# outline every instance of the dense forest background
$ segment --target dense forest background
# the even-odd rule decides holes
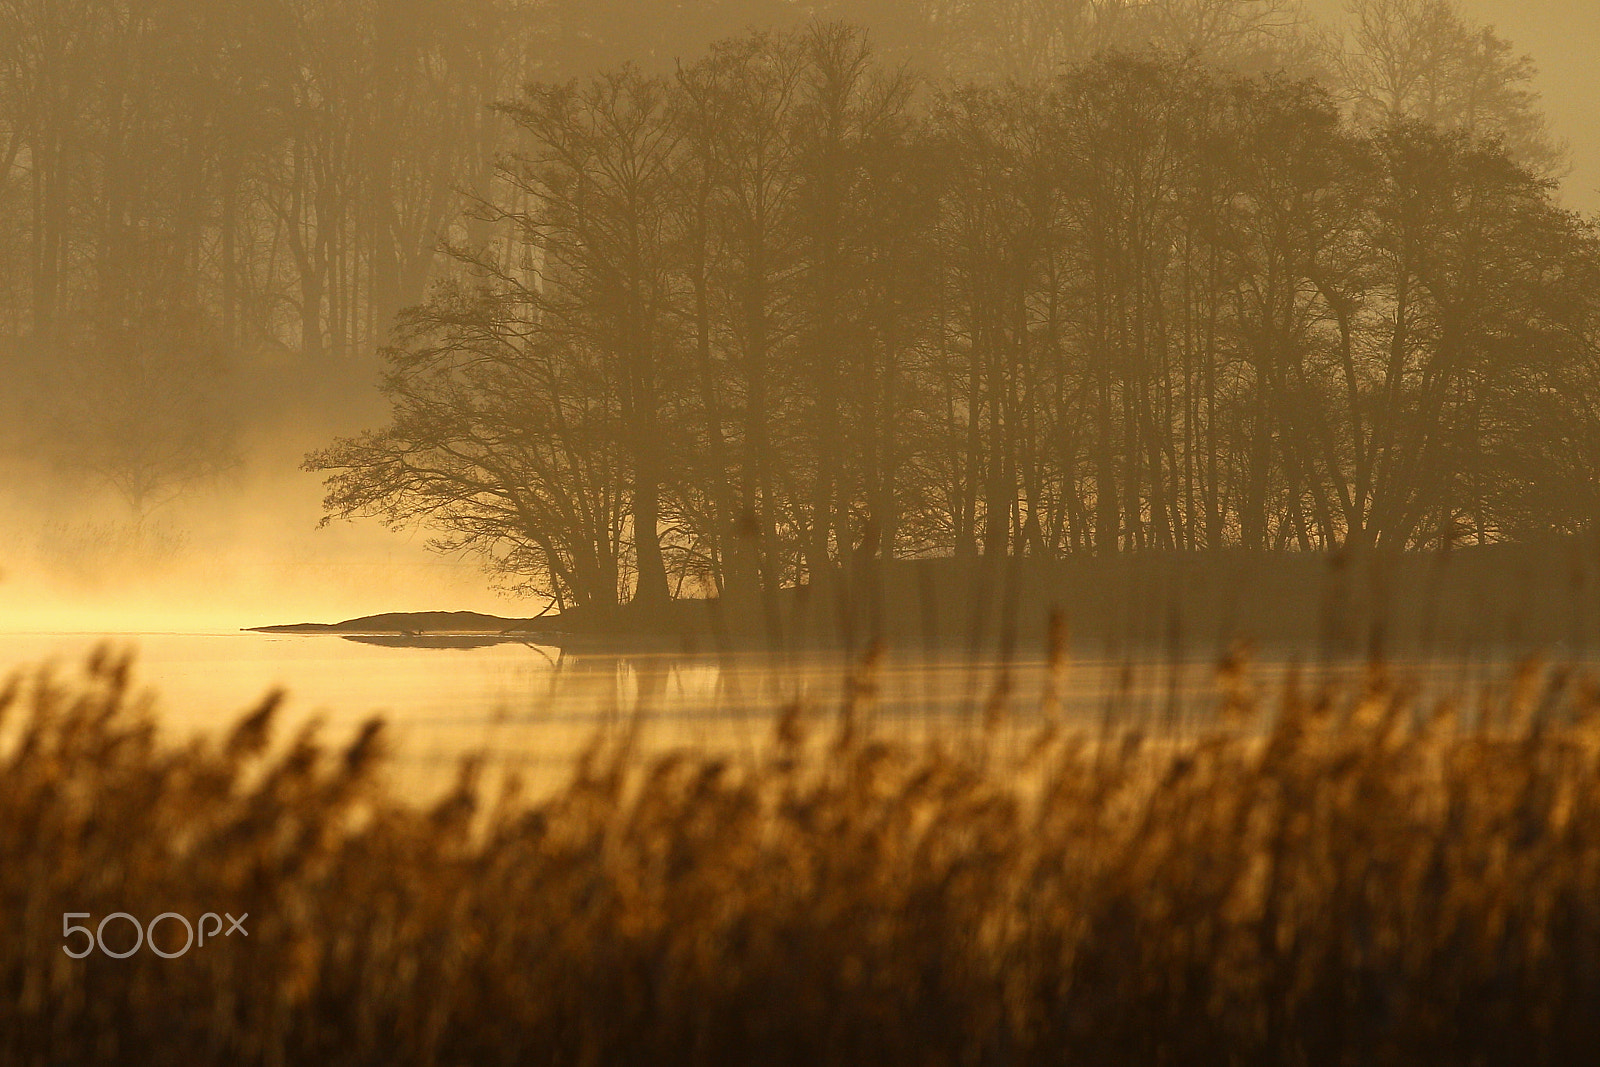
[[[801,5],[781,0],[663,4],[416,0],[0,0],[0,359],[7,370],[0,446],[115,493],[140,517],[228,470],[248,429],[309,401],[366,403],[383,356],[389,424],[318,451],[307,464],[329,476],[331,512],[423,525],[520,586],[571,607],[811,581],[854,560],[900,556],[1423,546],[1522,538],[1584,527],[1596,512],[1600,241],[1591,222],[1561,208],[1554,189],[1563,154],[1543,130],[1528,59],[1444,0],[1355,0],[1335,31],[1275,0],[879,0]]]

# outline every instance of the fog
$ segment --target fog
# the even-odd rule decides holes
[[[371,524],[341,523],[319,528],[323,492],[319,478],[297,471],[305,452],[323,443],[309,431],[288,431],[245,439],[240,465],[138,521],[111,493],[59,492],[59,477],[36,466],[13,464],[6,473],[15,493],[0,528],[5,543],[3,580],[0,584],[0,630],[101,633],[228,631],[270,623],[351,618],[383,610],[459,609],[520,616],[527,608],[527,600],[498,594],[480,565],[427,551],[424,531],[391,532]]]
[[[874,264],[925,262],[913,247],[921,163],[907,163],[828,217],[846,229],[884,221],[886,233],[836,245],[859,269],[777,293],[768,316],[737,320],[735,274],[749,263],[735,236],[706,237],[712,267],[639,266],[638,285],[664,285],[674,310],[594,311],[632,283],[515,295],[551,302],[538,313],[605,353],[611,331],[671,329],[684,360],[639,376],[604,362],[544,369],[549,382],[616,373],[592,394],[608,411],[613,481],[586,468],[582,489],[609,511],[591,521],[616,558],[583,562],[584,533],[552,547],[543,528],[484,533],[501,513],[383,495],[381,460],[351,443],[391,422],[405,396],[437,414],[452,396],[415,377],[384,398],[379,355],[400,310],[427,302],[441,280],[508,278],[533,255],[582,279],[601,269],[579,221],[515,217],[547,192],[532,169],[569,164],[548,153],[576,102],[519,94],[519,86],[623,69],[670,75],[627,105],[678,136],[683,101],[650,102],[719,41],[770,24],[802,36],[810,18],[843,19],[867,31],[842,114],[864,145],[927,121],[938,88],[1087,68],[1101,49],[1187,48],[1202,70],[1259,77],[1276,68],[1321,81],[1354,130],[1376,126],[1337,60],[1353,16],[1344,3],[1177,0],[1158,4],[873,2],[538,5],[478,0],[373,7],[341,0],[285,5],[259,0],[3,0],[0,12],[0,357],[6,370],[0,406],[0,630],[203,630],[446,607],[515,616],[588,603],[607,581],[624,602],[653,574],[676,595],[723,590],[732,582],[788,587],[856,557],[1195,547],[1331,548],[1359,534],[1421,548],[1447,527],[1481,543],[1577,530],[1588,520],[1591,412],[1557,426],[1537,398],[1574,387],[1564,365],[1540,386],[1435,398],[1461,417],[1484,410],[1518,425],[1483,437],[1517,442],[1462,497],[1413,487],[1390,531],[1377,531],[1381,488],[1341,509],[1334,497],[1367,492],[1362,414],[1348,444],[1335,398],[1303,452],[1257,456],[1240,435],[1263,434],[1265,414],[1222,424],[1259,386],[1242,384],[1201,427],[1199,377],[1173,416],[1063,399],[1022,416],[983,414],[1058,385],[1017,363],[965,384],[931,358],[957,336],[976,353],[990,329],[1019,343],[1058,327],[1068,350],[1085,322],[1056,317],[1055,295],[1087,301],[1089,289],[1047,286],[1021,267],[1024,326],[947,305],[964,283],[934,279],[915,292]],[[1491,26],[1509,48],[1461,107],[1424,93],[1439,129],[1502,138],[1510,162],[1561,180],[1559,205],[1600,210],[1599,18],[1586,0],[1465,0],[1438,6],[1471,40]],[[757,426],[750,332],[758,320],[811,345],[858,345],[860,366],[813,373],[803,355],[772,381],[773,425]],[[475,352],[455,305],[436,298],[400,347],[413,354],[445,336]],[[1090,424],[1091,417],[1122,420],[1066,464],[1033,436]],[[1333,381],[1340,294],[1303,297]],[[1592,310],[1539,307],[1550,335],[1591,346]],[[899,372],[921,378],[905,409],[850,406]],[[704,284],[699,340],[726,380],[694,386],[692,295]],[[1305,393],[1272,385],[1283,439],[1301,431]],[[1195,289],[1149,308],[1227,311],[1233,298]],[[950,413],[962,388],[973,434],[995,437],[962,453]],[[797,272],[834,270],[829,252],[793,245]],[[769,547],[741,561],[737,531],[753,523]],[[1569,443],[1557,459],[1532,455],[1520,433]],[[519,409],[532,421],[571,414],[539,396]],[[1428,8],[1424,0],[1369,0],[1399,18]],[[1359,385],[1392,399],[1412,387],[1403,376]],[[578,432],[555,441],[561,464],[591,445]],[[836,409],[784,422],[823,389]],[[1397,343],[1373,315],[1362,351]],[[737,75],[707,65],[707,94],[737,85]],[[1207,449],[1239,471],[1195,475]],[[680,225],[691,198],[660,206],[662,225]],[[901,91],[888,85],[902,64],[927,80]],[[1098,454],[1123,432],[1135,459]],[[1548,347],[1527,356],[1526,381],[1542,374]],[[575,488],[551,474],[545,504]],[[325,477],[349,474],[325,509]],[[495,115],[488,105],[514,99],[525,112]],[[1005,220],[972,247],[991,252]],[[441,532],[466,551],[430,550]],[[822,311],[785,320],[796,300]],[[1392,298],[1372,282],[1368,310]],[[1539,205],[1506,187],[1519,212]]]
[[[1563,196],[1571,208],[1592,213],[1600,210],[1600,107],[1600,74],[1594,58],[1600,54],[1600,10],[1583,0],[1467,0],[1461,7],[1473,17],[1494,26],[1521,51],[1533,57],[1540,72],[1535,81],[1553,133],[1568,146],[1571,168],[1563,181]]]

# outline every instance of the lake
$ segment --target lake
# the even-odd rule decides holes
[[[642,715],[647,747],[693,746],[749,753],[770,737],[774,714],[793,701],[824,715],[838,710],[851,686],[864,687],[878,729],[899,736],[977,727],[987,716],[1019,728],[1040,725],[1049,715],[1092,729],[1106,720],[1179,730],[1207,717],[1218,704],[1215,656],[1171,661],[1076,657],[1053,666],[1042,657],[1021,658],[1007,665],[953,654],[888,656],[867,672],[858,658],[835,653],[686,655],[577,655],[546,647],[511,643],[464,649],[397,648],[366,644],[333,635],[282,635],[238,632],[162,633],[0,633],[0,670],[49,666],[57,678],[74,678],[97,645],[135,653],[135,687],[154,694],[162,728],[173,739],[225,729],[273,688],[289,691],[279,733],[320,716],[328,741],[342,744],[365,718],[379,714],[391,724],[396,784],[421,794],[443,785],[463,755],[480,752],[536,781],[554,781],[596,732]],[[1400,666],[1426,697],[1469,701],[1484,683],[1504,683],[1510,659],[1487,657],[1470,662],[1438,660]],[[1292,665],[1276,661],[1255,664],[1251,677],[1268,703]],[[1361,664],[1344,661],[1324,668],[1343,675],[1358,672]]]

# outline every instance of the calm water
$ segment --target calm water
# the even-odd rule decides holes
[[[851,685],[870,687],[869,703],[880,729],[899,734],[974,727],[990,708],[1004,707],[1007,721],[1027,726],[1050,714],[1092,726],[1109,714],[1154,726],[1179,727],[1207,714],[1218,703],[1213,659],[1180,662],[1077,659],[1053,667],[1041,659],[1023,659],[1005,667],[958,657],[888,657],[869,674],[843,655],[705,657],[564,655],[556,649],[511,643],[472,649],[384,648],[329,635],[218,633],[0,634],[0,669],[49,665],[59,677],[73,677],[98,644],[136,653],[136,685],[155,694],[163,728],[173,737],[225,728],[271,688],[289,690],[285,727],[319,716],[329,741],[341,742],[367,717],[379,713],[392,725],[397,782],[422,791],[441,783],[464,754],[477,752],[536,777],[558,775],[596,731],[642,714],[650,746],[689,745],[739,751],[755,750],[770,734],[774,711],[795,700],[823,714],[838,708]],[[1505,678],[1505,662],[1407,664],[1403,669],[1431,696],[1464,699],[1485,682]],[[1265,662],[1253,674],[1265,693],[1280,683],[1289,665]]]

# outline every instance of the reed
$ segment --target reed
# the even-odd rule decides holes
[[[1019,745],[994,720],[963,735],[897,742],[875,733],[861,701],[824,717],[790,707],[760,755],[728,760],[684,751],[644,757],[627,731],[598,738],[557,793],[534,801],[464,765],[455,789],[429,808],[406,805],[384,784],[384,727],[373,721],[347,747],[328,749],[311,729],[275,740],[276,695],[217,737],[173,748],[157,738],[150,707],[131,696],[128,662],[99,657],[77,683],[36,676],[12,683],[0,706],[0,1058],[4,1063],[455,1064],[1174,1064],[1571,1063],[1600,1048],[1600,697],[1577,676],[1528,663],[1507,691],[1470,708],[1421,707],[1381,664],[1343,687],[1289,681],[1267,709],[1253,705],[1243,663],[1229,662],[1209,724],[1172,737],[1044,724]],[[214,940],[178,959],[65,955],[62,913],[249,913],[249,936]]]

